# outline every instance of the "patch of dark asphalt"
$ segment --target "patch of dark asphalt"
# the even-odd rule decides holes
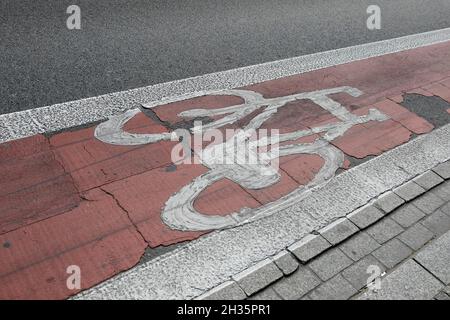
[[[96,126],[101,123],[107,120],[105,119],[103,120],[97,120],[99,121],[90,122],[75,126],[62,129],[53,131],[46,132],[42,133],[46,138],[50,138],[55,135],[67,132],[72,132],[77,131],[91,127]]]
[[[401,105],[406,108],[410,111],[425,119],[432,124],[437,128],[450,123],[450,115],[447,111],[450,107],[450,103],[437,96],[433,96],[429,97],[418,94],[406,94],[402,96],[404,99]]]
[[[176,165],[172,163],[173,164],[171,164],[167,166],[166,165],[165,171],[168,172],[173,172],[177,170],[177,166]]]
[[[155,248],[152,248],[148,247],[145,252],[143,256],[141,258],[138,264],[139,265],[144,264],[164,254],[171,252],[176,249],[179,248],[188,243],[188,241],[182,241],[184,242],[180,242],[170,245],[166,246],[162,246],[162,245]]]
[[[154,121],[154,122],[163,126],[167,129],[171,130],[182,129],[189,129],[193,128],[195,123],[197,122],[201,122],[202,124],[206,124],[212,122],[213,120],[212,118],[206,117],[197,117],[195,118],[182,120],[178,122],[174,123],[170,123],[169,121],[165,121],[161,119],[153,109],[152,109],[141,107],[140,110],[148,117]]]

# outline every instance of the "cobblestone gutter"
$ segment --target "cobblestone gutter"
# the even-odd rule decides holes
[[[450,282],[450,161],[447,161],[377,198],[370,203],[335,221],[326,227],[310,234],[281,252],[234,276],[228,281],[202,295],[198,299],[290,299],[434,299],[449,300]],[[378,271],[380,280],[378,287],[374,286],[377,280],[377,274],[369,280],[371,274],[370,270]]]

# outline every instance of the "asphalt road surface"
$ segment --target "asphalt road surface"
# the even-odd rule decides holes
[[[52,0],[25,1],[19,0],[1,0],[0,8],[0,113],[8,113],[78,99],[249,65],[385,39],[450,27],[450,0],[445,0],[264,0],[133,0],[58,1]],[[382,30],[371,31],[366,28],[367,8],[371,4],[378,4],[382,11]],[[66,26],[67,6],[77,4],[81,9],[81,30],[68,30]]]

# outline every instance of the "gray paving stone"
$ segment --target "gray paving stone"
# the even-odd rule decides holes
[[[444,288],[443,291],[449,295],[450,295],[450,286],[448,286]]]
[[[440,175],[442,178],[446,179],[450,179],[450,161],[448,161],[436,166],[433,170],[433,171]]]
[[[441,235],[450,230],[450,216],[439,210],[432,214],[422,221],[422,224],[436,235]]]
[[[384,265],[388,268],[391,269],[412,254],[412,250],[405,245],[397,239],[392,239],[376,250],[371,254],[376,258]]]
[[[436,195],[445,201],[450,201],[450,181],[446,181],[446,182],[438,186],[432,190],[432,193]]]
[[[383,220],[374,225],[367,229],[367,233],[372,237],[379,243],[382,244],[393,238],[404,231],[404,229],[400,225],[390,218],[384,218]]]
[[[329,242],[333,245],[337,244],[341,242],[349,237],[355,233],[359,231],[358,227],[353,224],[349,219],[345,218],[340,218],[327,226],[318,231],[328,242]]]
[[[289,247],[287,249],[291,252],[303,263],[305,263],[314,257],[315,257],[327,249],[331,247],[331,244],[320,235],[309,234],[301,240],[295,243]]]
[[[378,266],[381,272],[387,271],[386,269],[381,262],[380,262],[375,258],[371,255],[369,255],[364,258],[350,266],[341,273],[343,277],[351,283],[353,287],[359,290],[367,285],[367,281],[370,275],[367,271],[369,266]]]
[[[414,250],[418,250],[434,237],[434,234],[420,223],[417,223],[401,234],[397,238]]]
[[[328,280],[341,271],[347,267],[352,264],[352,260],[345,255],[339,248],[333,248],[323,254],[309,263],[310,268],[324,281]]]
[[[450,202],[449,202],[442,207],[441,208],[440,210],[450,216]]]
[[[431,189],[438,185],[444,181],[439,175],[434,172],[430,170],[413,179],[413,181],[422,187],[427,190]]]
[[[307,293],[316,287],[321,283],[320,279],[310,270],[307,267],[300,265],[297,271],[275,283],[272,287],[283,299],[288,300],[295,300],[299,299]]]
[[[228,281],[214,288],[202,295],[196,298],[196,300],[242,300],[248,298],[244,292],[235,281]]]
[[[442,291],[438,293],[434,298],[434,300],[437,300],[446,301],[450,300],[450,296],[445,293],[445,292]]]
[[[273,288],[269,287],[257,293],[248,299],[251,300],[281,300],[281,297],[275,292]]]
[[[273,261],[269,259],[265,259],[265,260],[253,266],[232,277],[235,280],[248,296],[249,296],[260,290],[264,288],[270,284],[283,277],[283,274]]]
[[[375,205],[386,213],[390,213],[391,212],[403,204],[405,201],[393,192],[391,191],[390,191],[382,195],[376,200]]]
[[[346,217],[351,221],[358,227],[361,229],[363,229],[374,223],[383,217],[384,213],[377,208],[373,204],[368,204],[363,207],[354,211]]]
[[[421,250],[419,252],[415,257],[416,262],[417,261],[430,272],[431,272],[438,278],[447,285],[450,284],[450,231],[449,231],[443,235],[435,241]]]
[[[428,192],[419,198],[414,200],[413,201],[412,203],[418,208],[422,211],[427,214],[431,214],[435,211],[445,203],[442,199],[438,197],[434,194],[430,192]]]
[[[408,203],[400,208],[393,212],[390,217],[395,221],[401,225],[402,227],[407,228],[414,224],[420,220],[425,217],[425,214],[411,203]]]
[[[292,273],[298,269],[299,264],[295,258],[293,257],[291,253],[285,250],[284,250],[272,258],[274,262],[281,270],[284,274],[284,275],[288,275]]]
[[[355,261],[357,261],[370,253],[380,247],[380,245],[374,239],[364,232],[360,232],[344,243],[339,248],[348,256]]]
[[[345,279],[339,274],[338,275],[329,280],[318,287],[311,292],[308,296],[313,300],[347,300],[352,296],[357,293],[357,290]]]
[[[392,191],[395,193],[406,201],[409,201],[417,197],[425,192],[425,189],[420,186],[414,182],[410,181]]]
[[[442,289],[443,285],[429,273],[418,264],[414,260],[410,259],[384,278],[381,283],[381,289],[376,291],[372,290],[368,290],[358,297],[358,299],[365,300],[430,300]]]

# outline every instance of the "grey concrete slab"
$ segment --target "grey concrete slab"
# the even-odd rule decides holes
[[[396,194],[394,192],[388,191],[388,192],[379,197],[375,203],[375,205],[386,213],[390,213],[391,212],[406,202]]]
[[[414,250],[418,250],[434,237],[434,234],[426,228],[419,222],[401,234],[396,238],[404,243]]]
[[[441,207],[440,211],[441,211],[446,214],[450,216],[450,202],[446,204],[442,207]]]
[[[442,178],[446,179],[450,179],[450,161],[446,161],[446,162],[440,164],[434,168],[433,167],[433,171],[440,175]]]
[[[367,233],[372,237],[379,243],[382,244],[393,238],[405,230],[397,223],[393,219],[389,218],[386,218],[381,221],[367,229]]]
[[[443,200],[431,192],[430,192],[421,196],[420,198],[413,200],[413,204],[422,211],[428,214],[430,214],[434,212],[445,203]]]
[[[441,292],[438,293],[434,298],[435,300],[446,301],[450,301],[450,296],[446,294],[447,293],[441,291]]]
[[[288,250],[294,254],[302,263],[305,263],[325,250],[331,247],[331,244],[320,235],[309,234],[301,240],[288,247]]]
[[[353,296],[357,291],[350,283],[339,274],[334,277],[321,285],[315,289],[308,295],[311,300],[346,300]]]
[[[413,260],[409,260],[383,279],[382,279],[380,291],[367,291],[360,295],[358,299],[365,300],[430,300],[442,289],[443,285],[429,273]]]
[[[450,286],[447,286],[442,290],[449,295],[450,295]]]
[[[320,234],[329,242],[333,245],[341,242],[360,230],[348,219],[346,218],[340,218],[319,231]]]
[[[300,266],[298,270],[291,275],[282,279],[273,285],[272,287],[283,299],[288,300],[296,300],[301,298],[307,293],[316,287],[321,283],[320,279],[310,270],[304,266]]]
[[[374,223],[380,219],[384,217],[384,213],[377,208],[373,204],[368,204],[359,209],[356,210],[348,215],[347,214],[347,218],[351,221],[358,227],[361,229],[363,229]]]
[[[433,188],[438,185],[444,181],[443,178],[431,170],[430,170],[412,180],[426,190],[432,189]]]
[[[411,249],[397,239],[392,239],[376,250],[372,253],[374,257],[382,263],[389,269],[394,267],[401,262],[407,258],[413,253]]]
[[[391,156],[388,151],[381,160],[379,157],[376,165],[371,161],[366,162],[363,167],[358,166],[353,170],[355,174],[357,174],[359,179],[365,179],[364,183],[372,183],[376,188],[378,185],[378,191],[381,191],[375,196],[378,196],[385,192],[401,185],[413,178],[414,175],[401,169],[395,164],[398,160],[395,156]]]
[[[396,194],[406,201],[409,201],[417,197],[425,192],[425,189],[413,181],[409,181],[403,185],[393,190]]]
[[[239,286],[235,281],[228,281],[216,287],[202,295],[197,298],[199,300],[242,300],[247,297],[243,290]]]
[[[329,279],[347,267],[352,264],[352,260],[345,255],[339,248],[333,248],[326,252],[321,255],[308,264],[311,269],[324,281]]]
[[[361,232],[351,238],[347,241],[340,245],[339,248],[348,256],[355,261],[357,261],[370,253],[381,246],[369,235],[365,232]]]
[[[414,259],[430,272],[432,273],[444,283],[449,286],[450,282],[450,231],[447,232],[429,245],[424,248],[416,255]]]
[[[409,227],[420,220],[426,216],[425,214],[411,203],[408,203],[392,213],[390,217],[404,228],[408,228]]]
[[[395,154],[392,149],[386,155],[386,160],[389,159],[399,166],[412,178],[423,173],[441,163],[448,160],[447,155],[447,149],[450,148],[450,139],[444,137],[445,134],[449,135],[450,133],[449,126],[447,125],[434,130],[442,133],[438,139],[432,139],[430,135],[423,135],[415,139],[415,142],[414,146],[410,144],[405,144],[395,149]],[[432,164],[432,167],[428,166]],[[400,184],[395,185],[399,186]]]
[[[247,295],[249,296],[257,292],[266,287],[270,284],[284,276],[282,272],[271,259],[267,259],[233,276],[233,280],[237,282]]]
[[[445,201],[450,201],[450,181],[447,181],[433,189],[431,192]]]
[[[275,292],[273,288],[269,287],[257,293],[249,298],[249,300],[271,300],[269,301],[278,300],[282,300],[280,296]]]
[[[380,272],[386,271],[384,265],[371,255],[369,255],[364,258],[353,264],[346,269],[340,274],[351,283],[353,287],[359,290],[366,286],[369,278],[371,275],[371,273],[367,271],[370,266],[375,266],[379,268]]]
[[[284,250],[278,254],[272,258],[271,258],[278,267],[284,274],[284,275],[288,275],[292,273],[298,269],[299,264],[298,262],[292,255],[289,251]]]
[[[438,210],[432,214],[422,221],[422,224],[436,235],[441,235],[448,231],[450,228],[450,216],[446,214],[442,211]]]
[[[360,173],[355,167],[355,170],[351,170],[336,176],[326,183],[326,187],[313,189],[311,193],[314,197],[305,197],[305,199],[294,204],[285,211],[295,213],[293,212],[302,211],[307,212],[311,217],[319,219],[324,219],[329,222],[322,225],[318,230],[326,226],[332,221],[344,216],[369,202],[372,198],[380,193],[385,187],[384,185],[367,181],[367,175]],[[350,185],[353,187],[343,189],[342,185]]]

